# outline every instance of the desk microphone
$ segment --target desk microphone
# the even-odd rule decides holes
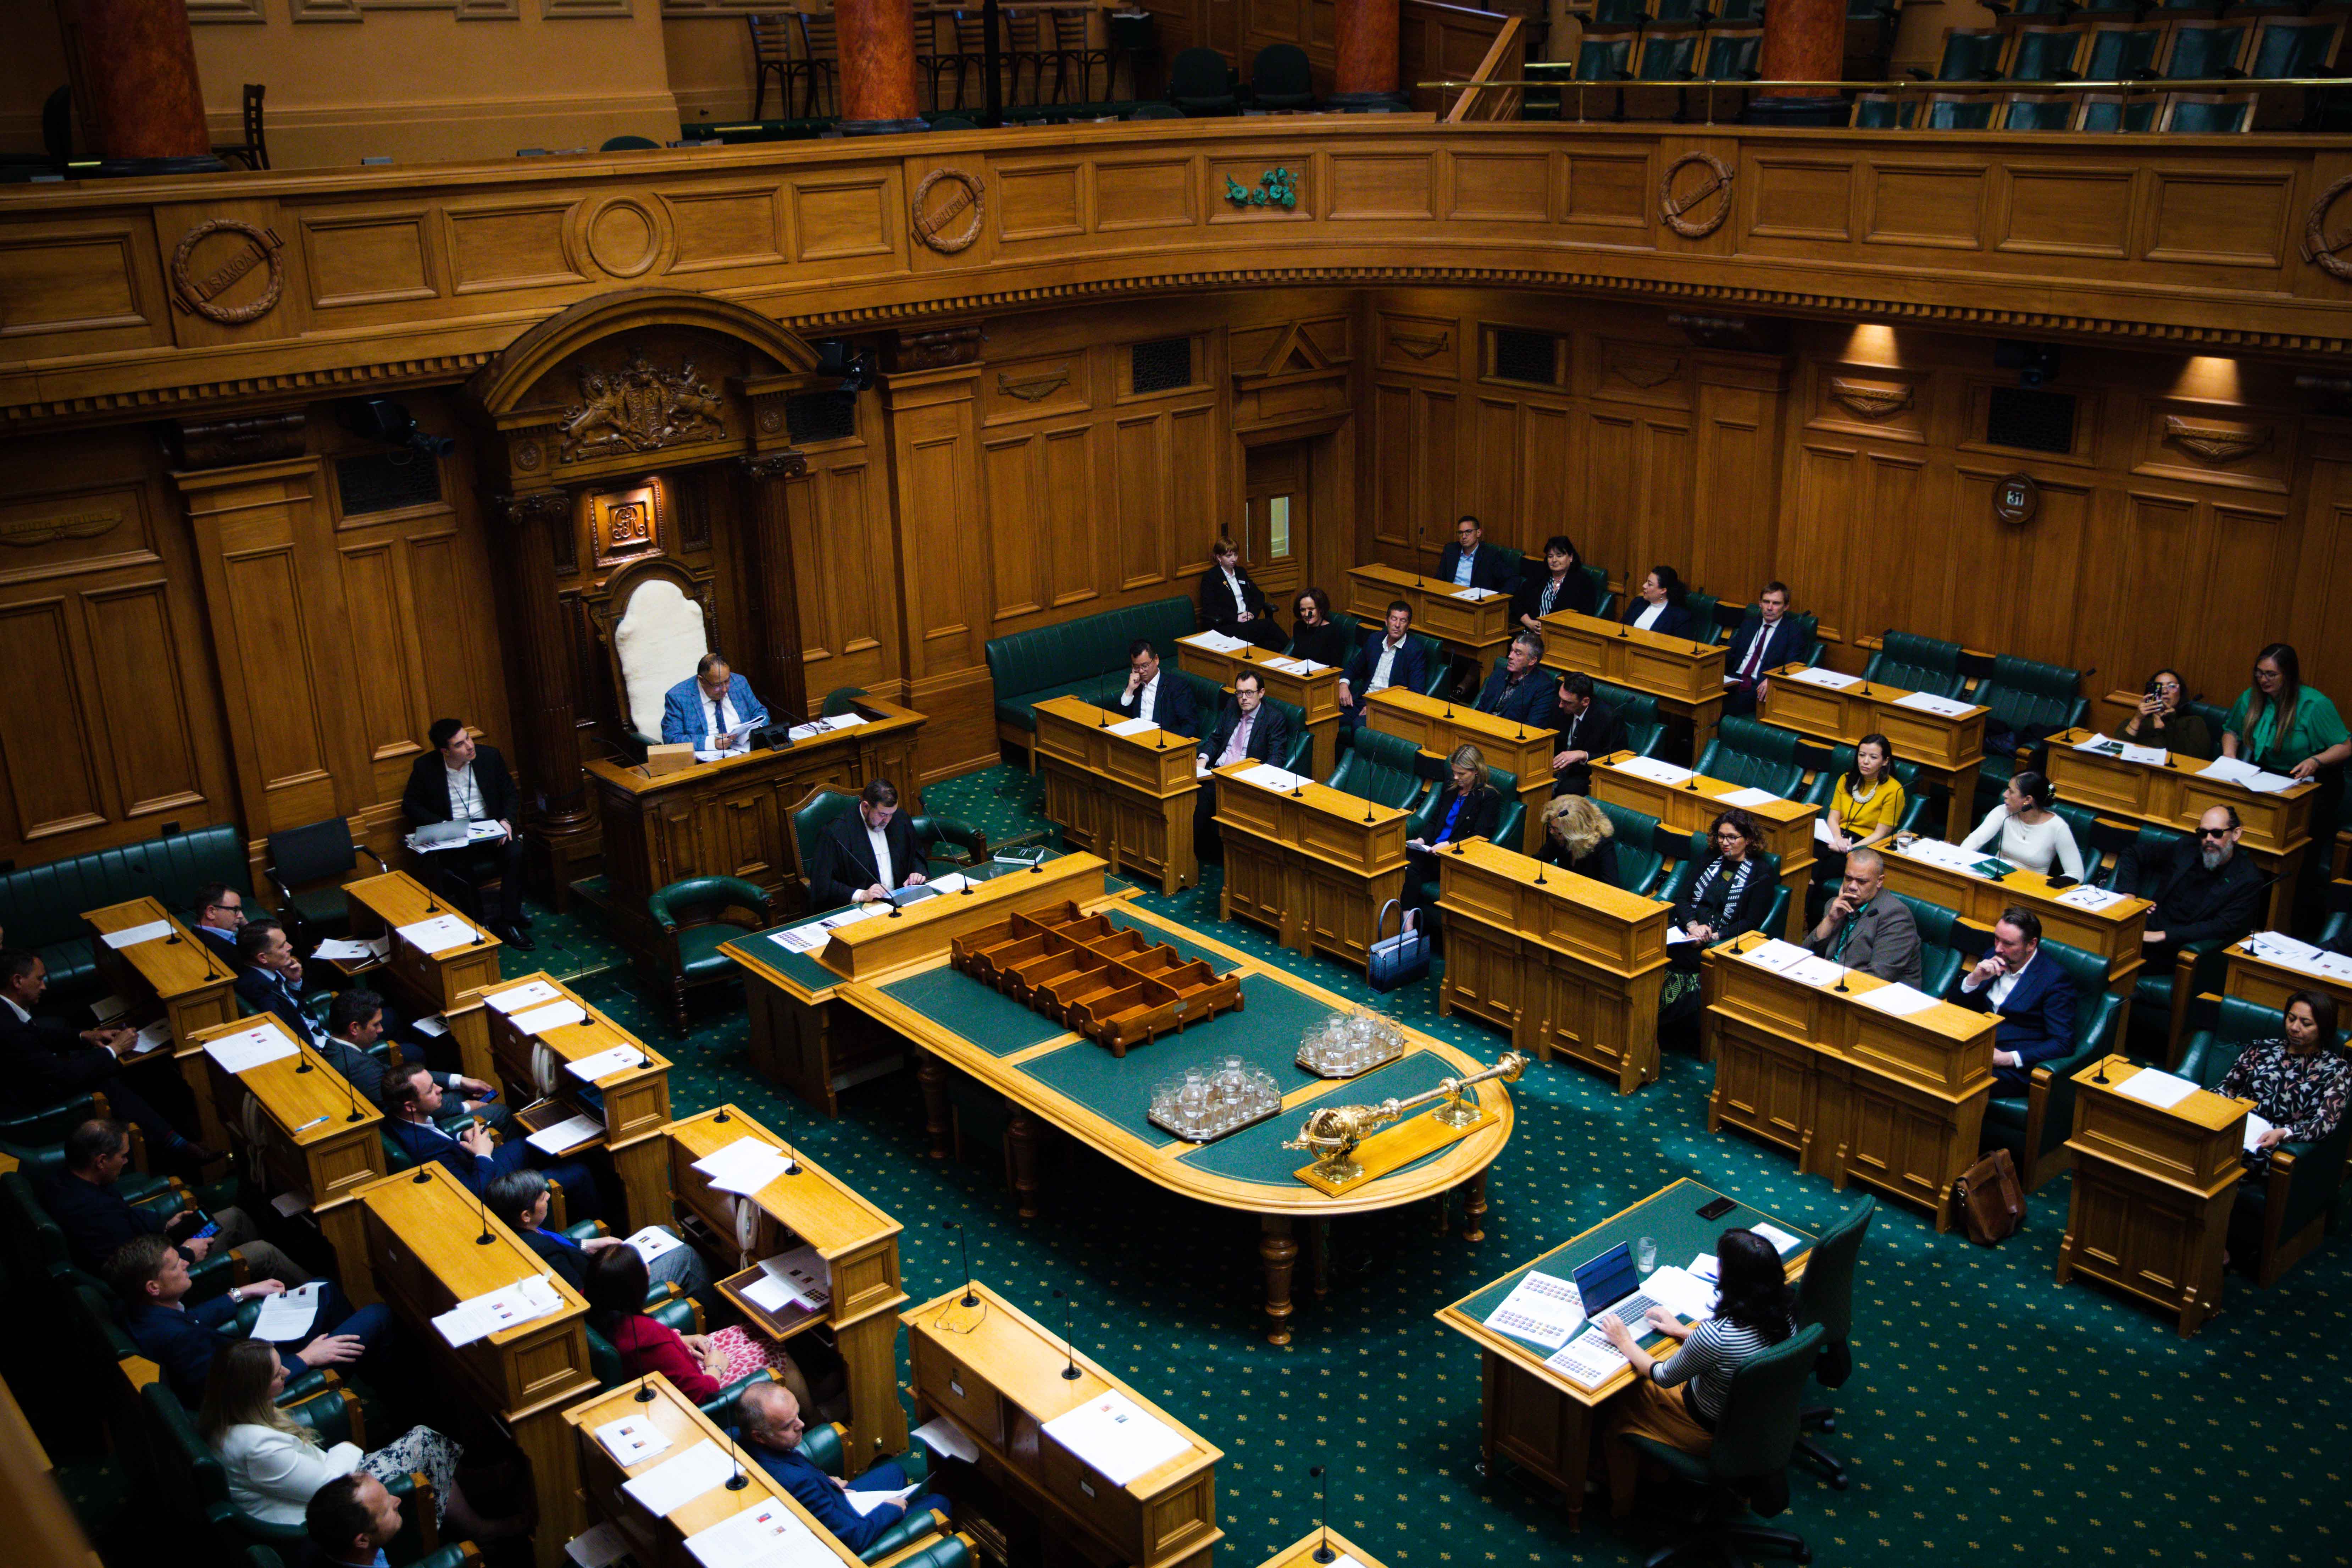
[[[1310,1469],[1310,1476],[1318,1481],[1318,1526],[1322,1538],[1311,1559],[1318,1564],[1328,1564],[1336,1560],[1336,1554],[1329,1543],[1328,1522],[1328,1482],[1326,1467],[1318,1464]]]
[[[2107,1084],[2109,1080],[2105,1073],[2105,1062],[2108,1058],[2104,1053],[2096,1065],[2094,1082],[2102,1085]]]
[[[308,1051],[302,1042],[298,1039],[298,1066],[295,1071],[299,1074],[308,1074],[314,1070],[310,1061]]]
[[[1065,1334],[1066,1364],[1061,1374],[1064,1379],[1074,1381],[1080,1377],[1081,1373],[1075,1364],[1074,1342],[1071,1338],[1071,1328],[1074,1312],[1074,1300],[1067,1291],[1055,1289],[1053,1293],[1065,1301]]]
[[[958,1233],[961,1247],[964,1271],[968,1277],[965,1290],[958,1304],[966,1308],[977,1307],[980,1303],[973,1287],[973,1279],[969,1261],[968,1230],[961,1223],[951,1221],[941,1221],[942,1227]]]
[[[349,1113],[345,1120],[347,1123],[356,1123],[364,1119],[357,1103],[355,1089],[348,1076],[344,1079],[350,1108]]]
[[[734,1466],[733,1473],[725,1484],[726,1489],[740,1491],[748,1487],[748,1477],[741,1464],[740,1420],[730,1423],[728,1430],[730,1441],[730,1454]]]
[[[478,1245],[491,1245],[496,1239],[489,1227],[484,1188],[476,1188],[478,1202],[480,1210],[482,1224],[481,1233],[475,1238]]]

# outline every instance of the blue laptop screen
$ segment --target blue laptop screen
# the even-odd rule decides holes
[[[1634,1293],[1639,1284],[1629,1245],[1619,1244],[1573,1271],[1573,1280],[1578,1289],[1583,1310],[1590,1315],[1603,1310],[1618,1300]]]

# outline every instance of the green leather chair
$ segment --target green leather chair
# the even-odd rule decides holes
[[[179,910],[200,885],[217,880],[244,890],[249,875],[243,834],[231,823],[38,864],[0,875],[0,910],[5,910],[9,945],[39,952],[47,968],[49,1005],[67,1006],[95,998],[104,991],[92,953],[93,942],[79,912],[151,895],[170,910]]]
[[[2177,22],[2172,30],[2172,41],[2161,74],[2168,80],[2206,80],[2243,77],[2240,63],[2253,27],[2251,20],[2210,20]]]
[[[2075,131],[2095,133],[2145,133],[2153,131],[2161,100],[2154,94],[2083,93],[2081,111]],[[2162,33],[2160,28],[2149,30],[2152,37],[2160,40]],[[2153,43],[2147,47],[2147,54],[2152,58]],[[2095,79],[2128,79],[2123,78],[2101,77]]]
[[[1660,826],[1656,818],[1634,809],[1594,797],[1593,802],[1612,822],[1617,862],[1624,890],[1648,896],[1664,873],[1664,858],[1656,849],[1654,841]]]
[[[1932,75],[1914,68],[1906,74],[1923,80],[1950,81],[1992,81],[2000,79],[2006,38],[1999,29],[1954,29],[1948,31],[1937,68]]]
[[[817,784],[789,813],[795,859],[794,870],[804,906],[814,909],[807,903],[810,876],[820,838],[834,822],[855,808],[859,798],[858,793],[833,784]]]
[[[1990,710],[1988,728],[1997,720],[2029,747],[2046,740],[2049,735],[2081,725],[2088,714],[2088,700],[2080,695],[2081,671],[2073,668],[2001,655],[1994,658],[1990,674],[1979,681],[1969,700]],[[2019,763],[2016,757],[1987,751],[1980,766],[1978,796],[1980,801],[1997,799]]]
[[[1911,910],[1920,937],[1922,974],[1918,989],[1937,997],[1946,994],[1959,977],[1964,965],[1962,952],[1955,942],[1960,917],[1954,911],[1906,894],[1895,894]]]
[[[2340,879],[2331,881],[2327,894],[2327,916],[2320,931],[2314,940],[2322,946],[2337,952],[2352,952],[2352,882]]]
[[[35,1188],[21,1172],[0,1176],[0,1190],[10,1211],[5,1221],[10,1242],[8,1257],[11,1275],[24,1279],[45,1276],[63,1286],[100,1283],[74,1262],[60,1226],[41,1205]],[[191,1300],[205,1300],[223,1293],[247,1278],[243,1261],[223,1249],[191,1266]],[[142,1205],[161,1205],[167,1215],[180,1207],[180,1190],[164,1181],[122,1195]]]
[[[1760,788],[1785,798],[1794,798],[1801,786],[1804,770],[1797,753],[1800,739],[1795,732],[1740,715],[1723,718],[1717,731],[1700,756],[1696,771],[1708,777],[1745,787]]]
[[[918,847],[929,864],[947,864],[960,868],[987,862],[991,855],[985,835],[958,819],[927,815],[910,816],[908,825]]]
[[[2024,82],[2051,82],[2077,79],[2074,63],[2082,47],[2085,36],[2081,30],[2064,26],[2036,26],[2019,28],[2008,75],[2011,80]]]
[[[2053,799],[2052,811],[2065,824],[2084,863],[2084,882],[2097,882],[2106,870],[2096,845],[2103,836],[2095,811],[2074,803]],[[2053,874],[2063,875],[2063,867],[2053,859],[2052,869]],[[1984,809],[1990,811],[1991,803],[1984,802]]]
[[[1797,1321],[1801,1327],[1819,1325],[1822,1334],[1821,1353],[1812,1370],[1814,1378],[1826,1389],[1835,1391],[1850,1377],[1853,1363],[1850,1347],[1853,1289],[1860,1250],[1876,1207],[1874,1197],[1866,1194],[1818,1237],[1797,1287]],[[1822,1446],[1801,1433],[1805,1430],[1835,1431],[1835,1407],[1826,1405],[1801,1409],[1796,1454],[1822,1474],[1834,1489],[1846,1490],[1850,1480],[1843,1465]]]
[[[659,961],[667,970],[671,992],[673,1026],[682,1036],[688,1030],[688,996],[690,988],[730,983],[740,978],[740,969],[719,948],[745,931],[756,931],[776,923],[769,894],[749,880],[727,876],[706,876],[677,880],[656,890],[647,898],[647,915],[660,934]]]
[[[1878,130],[1910,129],[1916,121],[1918,106],[1917,100],[1884,92],[1864,92],[1856,95],[1850,120],[1851,128]]]
[[[2333,1229],[2344,1203],[2344,1177],[2352,1143],[2352,1114],[2347,1114],[2325,1140],[2283,1142],[2274,1151],[2263,1178],[2243,1177],[2238,1190],[2238,1211],[2260,1238],[2253,1271],[2259,1285],[2270,1288],[2288,1268],[2319,1246]],[[2177,1071],[2205,1089],[2216,1090],[2245,1047],[2254,1042],[2280,1037],[2284,1033],[2279,1010],[2240,998],[2200,995],[2194,1008],[2197,1024]],[[2326,1047],[2341,1054],[2347,1047],[2347,1033],[2341,1029]]]
[[[1968,679],[1960,666],[1961,647],[1957,644],[1891,631],[1885,633],[1880,648],[1873,653],[1864,669],[1864,680],[1957,700],[1963,696]]]
[[[2122,1010],[2122,998],[2106,990],[2106,962],[2100,956],[2044,937],[2039,956],[2057,962],[2075,987],[2075,1025],[2073,1049],[2067,1056],[2042,1063],[2032,1072],[2026,1099],[1990,1099],[1984,1114],[1981,1146],[2008,1148],[2022,1185],[2029,1193],[2069,1165],[2072,1160],[2063,1146],[2072,1131],[2075,1089],[2072,1076],[2116,1047],[2115,1024]],[[1962,921],[1954,930],[1965,933],[1968,955],[1981,952],[1990,940],[1990,930]]]
[[[830,718],[847,715],[854,710],[856,698],[868,695],[866,689],[853,687],[836,688],[826,693],[820,705],[819,716]]]
[[[2094,25],[2084,68],[2084,80],[2118,82],[2151,79],[2155,76],[2154,64],[2168,34],[2163,23],[2143,24],[2136,20]],[[2146,100],[2144,113],[2137,123],[2124,111],[2131,106],[2129,100],[2109,96],[2106,104],[2125,119],[2125,128],[2138,132],[2152,129],[2157,105],[2154,100]],[[2094,125],[2086,116],[2084,129],[2116,130],[2113,121]]]
[[[1799,1534],[1768,1527],[1762,1520],[1784,1511],[1788,1501],[1787,1468],[1797,1449],[1804,1387],[1822,1354],[1822,1326],[1816,1322],[1801,1327],[1785,1341],[1755,1353],[1734,1373],[1709,1454],[1700,1457],[1638,1435],[1629,1440],[1643,1458],[1664,1468],[1675,1479],[1704,1491],[1707,1500],[1695,1531],[1650,1559],[1651,1563],[1707,1556],[1738,1562],[1755,1552],[1770,1552],[1810,1562],[1811,1550]]]
[[[95,1091],[76,1096],[41,1109],[0,1120],[0,1153],[14,1158],[27,1175],[37,1175],[63,1167],[63,1141],[79,1122],[108,1114],[103,1094]],[[158,1181],[138,1173],[126,1173],[123,1181]],[[143,1140],[135,1147],[143,1149]]]
[[[319,941],[347,933],[350,921],[348,900],[341,884],[352,874],[356,856],[364,855],[375,863],[379,873],[388,873],[389,868],[370,846],[353,841],[347,818],[335,816],[303,826],[268,835],[264,872],[277,896],[278,918],[290,928],[299,950],[305,952]]]
[[[2092,824],[2090,842],[2077,845],[2084,849],[2086,860],[2095,852],[2100,857],[2102,871],[2098,885],[2120,891],[2134,891],[2139,882],[2138,867],[2170,858],[2189,837],[2183,830],[2096,816]]]
[[[1160,652],[1164,669],[1176,666],[1174,642],[1195,630],[1195,599],[1185,594],[989,639],[983,652],[992,677],[998,737],[1025,748],[1034,773],[1034,705],[1053,696],[1072,695],[1106,706],[1125,685],[1129,647],[1137,639],[1150,640]]]
[[[2315,16],[2267,16],[2262,21],[2252,48],[2246,75],[2255,80],[2319,77],[2328,74],[2345,25],[2338,6],[2330,8],[2338,14]]]
[[[1422,770],[1422,756],[1412,742],[1366,727],[1355,730],[1349,748],[1342,753],[1326,784],[1384,806],[1414,811],[1425,805],[1437,785]]]
[[[1655,697],[1599,680],[1593,683],[1596,697],[1617,714],[1627,749],[1639,757],[1656,758],[1665,737],[1665,726],[1659,714]]]

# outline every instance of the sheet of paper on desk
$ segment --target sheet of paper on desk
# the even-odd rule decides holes
[[[2252,955],[2286,966],[2308,970],[2323,954],[2323,950],[2278,931],[2261,931],[2250,935],[2245,942],[2246,951]]]
[[[1111,1390],[1044,1425],[1044,1432],[1116,1486],[1126,1486],[1137,1478],[1186,1452],[1189,1446],[1181,1436],[1142,1410],[1123,1394]]]
[[[1655,1302],[1681,1317],[1695,1321],[1706,1321],[1713,1317],[1717,1287],[1679,1268],[1671,1265],[1659,1267],[1643,1283],[1643,1290]]]
[[[461,945],[473,943],[478,934],[461,917],[445,914],[428,920],[397,927],[398,934],[419,951],[430,955]]]
[[[685,1245],[680,1239],[658,1226],[648,1225],[626,1238],[629,1245],[637,1250],[644,1261],[649,1265],[669,1252],[677,1250]]]
[[[597,1524],[565,1544],[566,1555],[580,1568],[607,1568],[629,1553],[629,1542],[614,1524],[605,1521]]]
[[[1107,727],[1107,732],[1115,736],[1126,737],[1150,731],[1157,728],[1155,720],[1139,717],[1120,721]]]
[[[1616,764],[1620,771],[1665,785],[1680,785],[1692,778],[1691,772],[1656,759],[1636,756]]]
[[[2260,775],[2262,770],[2236,758],[2216,758],[2209,761],[2200,774],[2226,782],[2244,784]]]
[[[1809,667],[1790,672],[1787,679],[1804,682],[1835,689],[1840,689],[1860,684],[1856,677],[1818,667]]]
[[[281,1030],[265,1026],[257,1026],[206,1042],[205,1048],[227,1073],[237,1074],[276,1059],[299,1054],[296,1043]]]
[[[602,1122],[591,1116],[583,1114],[573,1116],[542,1130],[530,1134],[528,1140],[530,1145],[552,1156],[559,1155],[602,1132],[604,1129]]]
[[[1785,972],[1792,980],[1820,988],[1834,987],[1849,973],[1843,966],[1822,957],[1809,955],[1801,961],[1790,966]]]
[[[1284,657],[1270,657],[1261,661],[1265,667],[1284,673],[1305,673],[1304,662]]]
[[[829,1268],[825,1261],[814,1247],[805,1245],[788,1252],[761,1260],[759,1265],[769,1278],[783,1279],[803,1300],[814,1306],[822,1307],[830,1302],[831,1286]]]
[[[442,1016],[436,1015],[416,1019],[414,1026],[418,1032],[431,1037],[443,1037],[448,1035],[447,1026]]]
[[[2126,742],[2121,745],[2120,754],[2123,760],[2139,764],[2161,767],[2168,764],[2169,753],[2167,749]]]
[[[554,985],[544,980],[534,980],[525,984],[485,995],[484,1000],[493,1008],[502,1014],[511,1015],[520,1009],[532,1008],[559,998],[562,994]]]
[[[635,1045],[620,1045],[566,1064],[568,1070],[583,1080],[592,1083],[604,1077],[633,1068],[645,1058],[645,1053]]]
[[[735,1471],[731,1455],[707,1438],[624,1484],[624,1490],[646,1511],[661,1518],[727,1480]]]
[[[317,958],[340,963],[363,963],[374,956],[368,943],[356,939],[331,939],[318,943],[313,954]]]
[[[2263,771],[2258,771],[2253,777],[2243,781],[2245,787],[2257,793],[2278,794],[2294,788],[2300,782],[2289,775]]]
[[[1810,955],[1805,948],[1780,939],[1771,938],[1740,954],[1745,961],[1772,970],[1784,972],[1806,960]]]
[[[1711,1285],[1718,1282],[1720,1270],[1719,1260],[1715,1254],[1703,1252],[1696,1255],[1687,1271],[1696,1279]]]
[[[2159,1069],[2143,1068],[2116,1085],[2116,1092],[2159,1109],[2169,1109],[2197,1090],[2198,1085],[2190,1080]]]
[[[2086,740],[2075,743],[2072,749],[2077,752],[2121,757],[2126,743],[2110,738],[2102,733],[2095,733]]]
[[[454,1349],[489,1335],[551,1313],[562,1306],[562,1298],[544,1275],[534,1275],[461,1302],[431,1321]]]
[[[1222,653],[1235,653],[1252,646],[1245,639],[1214,631],[1206,631],[1181,640],[1206,649]]]
[[[1768,790],[1748,786],[1729,792],[1716,798],[1717,805],[1728,807],[1752,807],[1778,804],[1783,798]]]
[[[2078,885],[2059,894],[2054,901],[2095,911],[2101,910],[2126,900],[2128,895],[2085,885]]]
[[[1449,596],[1473,602],[1479,602],[1491,597],[1498,596],[1502,591],[1488,588],[1471,587],[1454,590]]]
[[[105,934],[103,940],[108,947],[118,951],[134,945],[163,938],[171,934],[172,928],[169,921],[156,921]]]
[[[811,1310],[815,1305],[803,1300],[787,1279],[775,1276],[764,1276],[742,1289],[745,1299],[770,1313],[777,1314]]]
[[[917,1429],[910,1436],[940,1456],[971,1463],[978,1461],[979,1447],[948,1417],[939,1416]]]
[[[1261,763],[1234,776],[1241,781],[1276,791],[1289,792],[1306,781],[1300,776],[1269,763]]]
[[[2242,1148],[2247,1151],[2254,1150],[2263,1135],[2273,1130],[2273,1124],[2257,1113],[2250,1111],[2245,1118]]]
[[[277,1342],[302,1340],[310,1334],[324,1289],[324,1281],[313,1280],[299,1288],[287,1289],[265,1300],[249,1337]]]
[[[581,1005],[568,998],[558,999],[523,1013],[510,1015],[510,1021],[516,1028],[525,1035],[541,1035],[554,1028],[584,1022],[588,1015]]]
[[[1576,1284],[1531,1269],[1485,1321],[1486,1326],[1551,1350],[1557,1349],[1582,1327],[1585,1318]]]
[[[755,1194],[785,1172],[789,1162],[774,1146],[754,1138],[741,1137],[706,1158],[694,1162],[693,1168],[706,1175],[713,1188],[747,1195]]]
[[[902,1503],[909,1500],[918,1489],[919,1482],[897,1490],[872,1491],[849,1489],[845,1491],[845,1499],[862,1516],[870,1515],[878,1508],[889,1503]]]
[[[170,1045],[173,1039],[170,1022],[168,1018],[158,1020],[138,1030],[135,1055],[143,1055]]]
[[[1858,1001],[1897,1017],[1916,1015],[1936,1005],[1938,998],[1899,982],[1858,994]]]
[[[648,1418],[640,1415],[631,1415],[595,1427],[594,1436],[618,1465],[627,1468],[652,1458],[671,1447],[671,1440]]]
[[[1895,705],[1949,717],[1957,717],[1969,712],[1970,705],[1965,702],[1919,691],[1912,691],[1896,700]]]
[[[840,1560],[818,1540],[782,1501],[771,1500],[757,1503],[685,1540],[685,1545],[704,1568],[836,1568]]]
[[[960,873],[950,872],[930,879],[927,884],[937,896],[959,893],[969,884],[971,879]]]
[[[1755,1234],[1762,1237],[1772,1244],[1780,1254],[1784,1257],[1803,1244],[1802,1238],[1763,1221],[1748,1227]]]

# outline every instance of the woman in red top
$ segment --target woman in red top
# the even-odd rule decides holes
[[[642,1311],[650,1285],[644,1258],[634,1247],[600,1249],[588,1262],[583,1293],[589,1304],[588,1325],[612,1343],[631,1377],[661,1373],[687,1397],[698,1405],[715,1397],[726,1384],[772,1366],[798,1400],[809,1398],[804,1378],[782,1347],[757,1338],[740,1327],[729,1327],[710,1335],[682,1335]]]

